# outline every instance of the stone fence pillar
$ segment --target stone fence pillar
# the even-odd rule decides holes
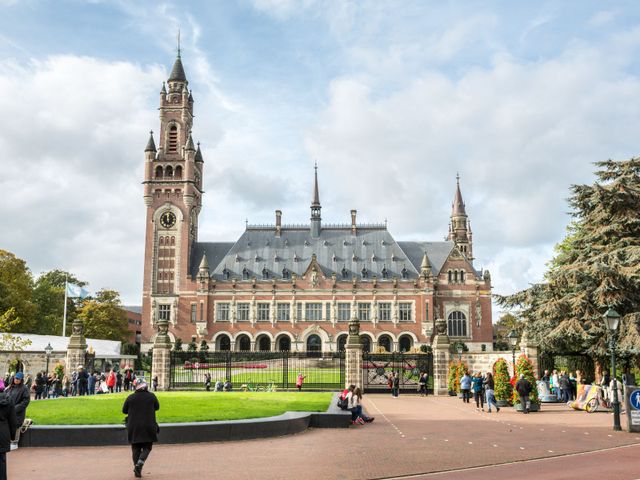
[[[360,327],[358,319],[353,316],[349,323],[349,332],[345,348],[345,388],[352,384],[357,386],[363,388],[362,348],[359,332]]]
[[[450,341],[446,331],[446,321],[443,319],[436,319],[436,334],[434,338],[432,347],[433,355],[434,385],[434,395],[448,395],[448,369],[450,357],[449,349],[450,347]]]
[[[84,335],[84,325],[81,319],[77,318],[72,322],[72,335],[70,336],[66,354],[66,369],[65,373],[70,376],[72,372],[76,371],[77,367],[81,364],[84,368],[85,364],[87,345]]]
[[[539,365],[538,348],[529,338],[527,331],[525,330],[521,338],[520,344],[521,352],[528,357],[531,362],[532,362],[534,374],[538,375],[539,371]]]
[[[168,334],[168,320],[158,320],[156,324],[158,332],[154,344],[152,352],[152,373],[151,371],[152,380],[155,375],[158,379],[158,390],[165,391],[170,389],[171,354],[171,343]]]

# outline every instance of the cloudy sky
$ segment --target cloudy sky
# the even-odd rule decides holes
[[[205,160],[205,204],[200,220],[200,240],[235,240],[243,231],[246,217],[252,223],[273,222],[273,210],[281,207],[286,224],[308,222],[313,162],[318,161],[324,222],[349,222],[349,210],[356,207],[361,222],[387,220],[395,239],[441,240],[446,233],[457,171],[474,232],[476,267],[491,270],[495,293],[510,293],[540,279],[554,246],[562,237],[569,219],[566,201],[570,184],[592,182],[593,162],[609,158],[624,159],[637,155],[640,126],[640,4],[636,1],[504,2],[259,0],[202,2],[0,0],[0,246],[25,259],[35,274],[54,268],[68,269],[90,282],[91,290],[107,287],[119,290],[127,304],[140,304],[145,210],[142,197],[143,150],[150,129],[158,130],[158,94],[176,55],[176,32],[181,29],[183,60],[195,101],[194,137],[202,143]]]

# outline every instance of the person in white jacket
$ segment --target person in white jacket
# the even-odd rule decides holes
[[[361,388],[357,387],[351,391],[348,392],[346,398],[348,402],[348,407],[351,412],[352,416],[352,424],[360,424],[369,423],[373,421],[375,417],[368,417],[363,413],[361,401],[362,401],[362,393]]]

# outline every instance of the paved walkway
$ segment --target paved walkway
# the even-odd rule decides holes
[[[239,479],[341,479],[424,478],[454,479],[509,478],[528,472],[550,479],[580,478],[587,474],[593,478],[621,479],[628,480],[640,478],[640,467],[636,459],[640,453],[640,435],[612,431],[611,414],[574,412],[561,405],[543,406],[543,412],[524,415],[506,407],[499,413],[483,413],[455,398],[403,396],[397,399],[384,395],[368,395],[365,401],[366,409],[377,418],[373,424],[342,430],[316,429],[297,435],[266,440],[182,445],[156,445],[145,468],[144,477],[156,480],[173,478],[192,479],[226,478]],[[84,479],[132,479],[128,447],[109,447],[21,449],[8,455],[9,478]],[[583,455],[574,454],[604,450]]]

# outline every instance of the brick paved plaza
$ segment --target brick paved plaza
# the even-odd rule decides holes
[[[611,414],[574,412],[561,405],[544,405],[544,411],[526,416],[506,407],[498,414],[477,412],[473,406],[462,404],[458,398],[402,396],[397,400],[385,395],[368,395],[365,403],[369,413],[377,417],[373,424],[342,430],[310,430],[302,434],[272,439],[237,442],[155,446],[143,476],[150,479],[191,478],[274,479],[301,478],[312,479],[368,479],[397,477],[450,479],[459,478],[510,478],[528,472],[545,479],[577,479],[586,468],[591,477],[613,479],[640,479],[640,467],[636,460],[640,451],[640,435],[611,431]],[[132,477],[128,446],[116,447],[64,448],[58,449],[42,448],[22,449],[8,455],[10,478],[83,479],[116,479]],[[507,464],[503,466],[429,475],[425,473],[467,469],[492,464]],[[528,460],[561,456],[540,461]]]

